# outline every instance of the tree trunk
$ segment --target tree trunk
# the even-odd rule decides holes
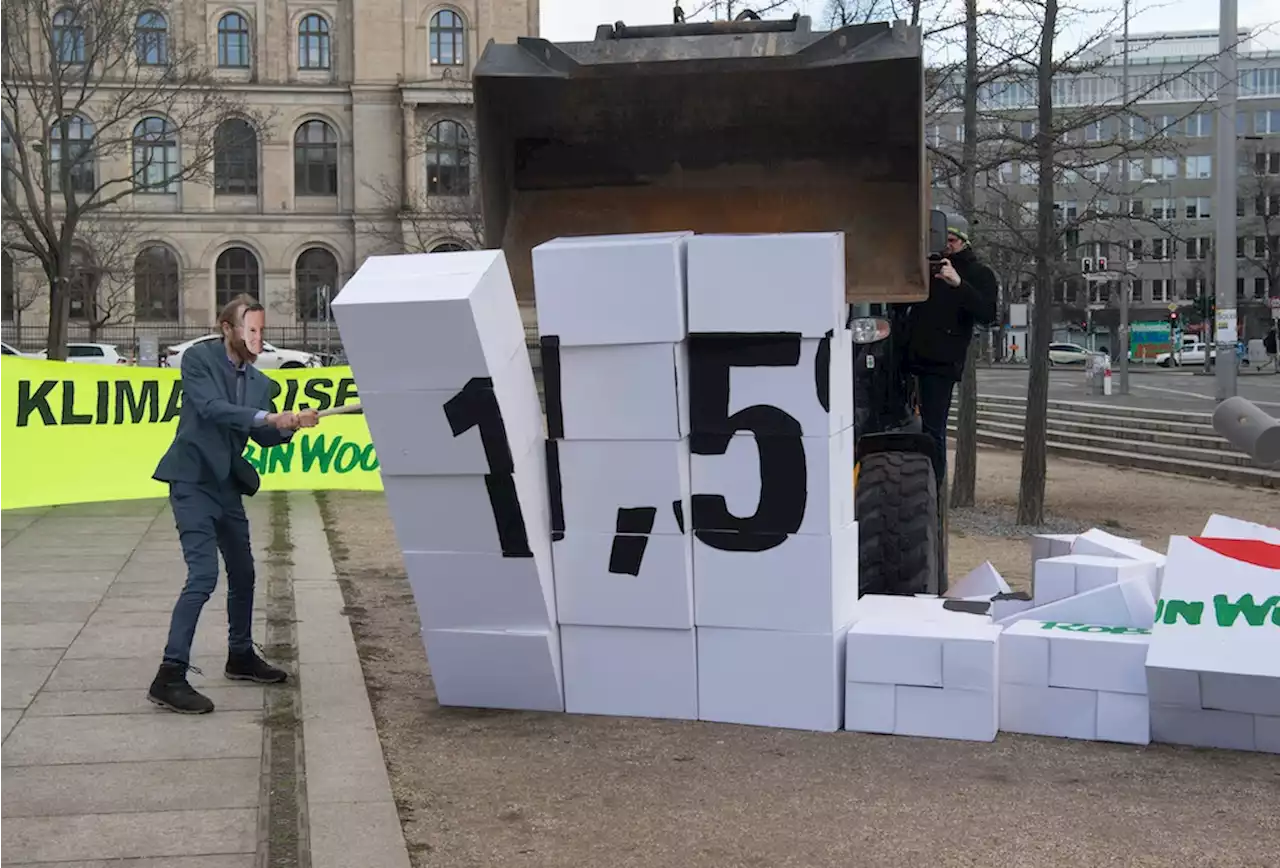
[[[49,283],[49,313],[46,346],[49,360],[66,360],[66,345],[68,338],[68,323],[70,311],[70,300],[67,290],[68,278],[60,273],[63,269],[60,262],[52,268],[46,267],[46,278]]]
[[[977,378],[976,365],[980,348],[978,339],[974,337],[971,341],[959,395],[955,461],[950,507],[974,506],[976,495],[977,429]],[[978,79],[977,48],[977,0],[965,0],[966,61],[963,106],[965,136],[962,148],[963,171],[960,194],[961,204],[972,237],[976,227],[975,213],[977,144],[977,101]]]
[[[1048,349],[1052,334],[1051,306],[1053,273],[1052,260],[1057,254],[1053,207],[1054,199],[1054,145],[1052,87],[1054,68],[1053,51],[1059,0],[1045,0],[1037,75],[1038,111],[1037,145],[1039,168],[1038,191],[1038,225],[1036,249],[1036,281],[1030,347],[1031,354],[1017,520],[1022,526],[1043,524],[1046,480],[1047,403],[1049,382]]]

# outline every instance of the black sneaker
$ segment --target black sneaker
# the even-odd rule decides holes
[[[186,667],[176,663],[164,662],[160,667],[148,691],[148,699],[154,704],[175,712],[187,714],[202,714],[212,712],[215,706],[212,701],[192,688],[186,680]]]
[[[248,680],[260,683],[278,683],[286,681],[288,676],[284,670],[272,666],[264,661],[252,650],[244,652],[230,652],[224,672],[226,678],[234,680]]]

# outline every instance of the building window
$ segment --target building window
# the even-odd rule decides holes
[[[81,248],[73,252],[73,272],[69,282],[68,293],[70,311],[69,315],[70,319],[80,321],[92,321],[98,318],[98,293],[100,276],[91,255]]]
[[[91,122],[78,115],[66,117],[51,128],[49,157],[50,189],[55,192],[63,192],[64,175],[69,182],[71,191],[76,193],[91,194],[96,189],[96,176],[93,151],[94,128]]]
[[[470,144],[469,135],[463,124],[450,120],[443,120],[434,124],[428,129],[426,137],[427,191],[429,195],[463,196],[470,192]]]
[[[1185,134],[1189,137],[1209,137],[1213,135],[1213,115],[1208,113],[1193,114],[1185,119]]]
[[[1207,155],[1186,157],[1185,170],[1187,179],[1206,178],[1210,178],[1212,174],[1212,157]]]
[[[1265,299],[1267,296],[1267,282],[1265,277],[1256,277],[1254,280],[1254,296],[1258,299]]]
[[[1187,260],[1206,260],[1208,257],[1210,238],[1206,237],[1187,238],[1186,253]]]
[[[1184,199],[1186,219],[1209,219],[1211,215],[1211,197],[1188,197]]]
[[[338,189],[338,146],[336,133],[330,125],[321,120],[312,120],[304,123],[296,130],[294,144],[295,180],[295,195],[312,196],[336,196]]]
[[[172,125],[164,118],[148,117],[135,126],[133,134],[133,153],[135,193],[159,193],[164,194],[177,192],[179,170],[177,137]]]
[[[215,304],[218,311],[239,294],[246,294],[259,299],[259,266],[256,256],[248,249],[241,247],[232,247],[225,250],[218,256],[215,266]]]
[[[1155,303],[1166,303],[1170,301],[1171,292],[1169,279],[1158,278],[1152,280],[1152,287],[1151,300]]]
[[[166,245],[152,245],[144,248],[137,255],[134,265],[135,318],[144,321],[164,321],[175,322],[179,320],[180,293],[179,270],[177,256]]]
[[[86,35],[84,26],[73,9],[62,9],[55,14],[52,21],[53,40],[58,62],[65,64],[84,64],[86,54]]]
[[[295,284],[297,293],[296,308],[299,320],[308,321],[329,320],[328,306],[336,293],[338,276],[338,266],[334,255],[324,248],[314,247],[306,250],[298,257],[295,268]]]
[[[1205,278],[1199,277],[1194,278],[1188,278],[1186,281],[1186,298],[1193,299],[1200,297],[1206,294],[1206,289],[1207,283]]]
[[[1151,259],[1157,261],[1165,261],[1173,258],[1174,250],[1174,243],[1172,239],[1156,238],[1152,240],[1152,252]]]
[[[224,68],[249,68],[251,64],[249,21],[240,13],[228,13],[219,20],[217,27],[217,44],[218,66]]]
[[[300,21],[298,36],[299,69],[311,69],[326,70],[330,68],[330,26],[327,20],[317,14],[308,14]]]
[[[464,63],[465,53],[465,28],[462,18],[457,12],[445,9],[435,13],[431,18],[429,28],[430,59],[431,65],[460,65]]]
[[[1280,135],[1280,110],[1257,111],[1254,115],[1255,134],[1260,135]]]
[[[1178,161],[1176,158],[1154,157],[1151,160],[1151,177],[1155,179],[1172,179],[1178,177]]]
[[[214,172],[214,186],[216,194],[239,195],[256,195],[258,191],[258,152],[256,131],[249,123],[241,119],[228,119],[220,124],[215,133]]]
[[[0,307],[0,319],[4,322],[15,322],[17,314],[17,293],[15,267],[14,260],[8,252],[4,251],[2,255],[3,267],[0,283],[2,287],[2,307]]]
[[[1255,169],[1258,175],[1275,175],[1280,174],[1280,152],[1260,152],[1255,155]]]
[[[135,30],[135,41],[137,61],[141,66],[165,66],[168,62],[168,29],[166,19],[159,11],[147,10],[138,15]]]
[[[429,252],[434,253],[462,252],[469,249],[464,244],[454,241],[445,241],[435,245]]]

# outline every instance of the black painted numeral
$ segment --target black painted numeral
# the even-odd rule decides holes
[[[616,520],[616,535],[613,540],[608,571],[614,574],[622,574],[637,576],[640,570],[649,535],[652,531],[656,519],[657,509],[653,507],[642,507],[628,508],[618,508]]]
[[[477,426],[489,468],[485,481],[503,556],[508,557],[533,557],[514,479],[514,465],[500,409],[490,378],[472,378],[457,394],[444,403],[443,408],[455,438]]]
[[[761,491],[755,514],[743,518],[730,514],[725,496],[693,493],[691,500],[692,526],[695,536],[704,543],[720,550],[762,552],[780,545],[802,525],[807,504],[807,465],[800,422],[777,406],[755,405],[729,415],[730,372],[733,367],[799,366],[801,341],[800,334],[689,334],[691,453],[699,455],[725,455],[736,431],[754,433],[759,455]]]

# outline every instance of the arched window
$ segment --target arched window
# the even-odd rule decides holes
[[[177,192],[179,171],[177,135],[173,127],[165,118],[153,116],[144,119],[135,126],[133,134],[133,156],[135,193],[163,194]]]
[[[180,284],[178,260],[173,251],[166,246],[157,244],[145,247],[136,256],[134,265],[135,319],[145,321],[168,321],[175,322],[179,320],[180,295]]]
[[[460,252],[468,250],[466,246],[458,242],[452,241],[445,241],[434,246],[429,252],[434,253]]]
[[[426,137],[427,185],[428,194],[460,196],[470,192],[470,142],[468,132],[462,124],[451,120],[443,120],[434,124],[428,129]]]
[[[434,14],[430,20],[429,35],[430,61],[432,65],[460,65],[464,63],[465,55],[465,26],[461,16],[453,10],[444,9]]]
[[[296,308],[299,320],[314,321],[331,318],[328,313],[328,304],[337,293],[338,267],[334,254],[323,248],[313,247],[302,252],[297,259],[295,270]]]
[[[338,184],[338,145],[336,133],[330,125],[321,120],[311,120],[302,124],[296,131],[294,143],[295,177],[295,195],[314,196],[337,196]]]
[[[232,118],[222,122],[215,131],[214,173],[214,193],[233,195],[256,195],[258,191],[258,145],[256,132],[252,125],[242,119]]]
[[[15,322],[17,313],[17,295],[15,262],[8,251],[3,251],[3,270],[0,280],[2,284],[2,309],[0,309],[0,320],[7,322]]]
[[[219,21],[217,27],[217,44],[218,66],[224,68],[249,68],[251,64],[250,33],[248,20],[240,13],[226,13]]]
[[[330,27],[328,21],[318,14],[307,14],[300,23],[298,34],[298,61],[300,69],[330,69]]]
[[[168,64],[168,29],[167,22],[163,14],[154,10],[146,10],[138,15],[135,30],[135,40],[137,60],[140,65],[153,66],[163,66]]]
[[[98,294],[100,275],[92,255],[82,248],[76,248],[73,253],[73,262],[69,284],[67,290],[70,307],[69,317],[74,320],[93,321],[98,318]]]
[[[96,176],[92,148],[95,131],[92,123],[80,115],[72,115],[55,124],[50,132],[49,167],[51,189],[57,193],[63,190],[64,174],[69,178],[71,191],[89,195],[96,189]]]
[[[66,64],[81,64],[85,62],[86,48],[86,39],[85,28],[73,9],[62,9],[55,14],[52,21],[53,40],[58,62]]]
[[[260,272],[257,258],[253,252],[243,247],[230,247],[222,252],[218,257],[215,264],[215,299],[216,309],[220,310],[237,295],[244,293],[259,299]]]

